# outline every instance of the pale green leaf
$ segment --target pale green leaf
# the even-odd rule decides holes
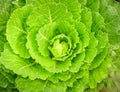
[[[70,79],[65,82],[68,88],[69,91],[69,87],[73,87],[73,84],[76,80],[74,76],[73,75]],[[67,92],[69,92],[68,90]]]
[[[55,70],[56,62],[49,57],[43,57],[38,50],[38,47],[37,42],[35,38],[36,38],[36,33],[37,35],[38,28],[35,28],[31,29],[31,30],[28,35],[27,40],[27,47],[29,50],[29,52],[33,59],[35,59],[35,62],[39,63],[40,65],[49,71],[55,72]]]
[[[45,87],[43,92],[66,92],[66,87],[65,83],[62,83],[54,84],[50,82],[48,82],[46,86],[47,87]]]
[[[38,30],[38,35],[37,33],[36,38],[38,45],[38,49],[41,54],[41,55],[46,56],[50,56],[50,52],[48,46],[49,48],[50,42],[50,41],[54,35],[56,33],[54,33],[56,30],[56,23],[52,23],[54,24],[50,24],[46,25]]]
[[[58,72],[63,72],[69,70],[69,68],[71,65],[71,61],[69,60],[65,60],[67,61],[57,61],[56,63],[56,67],[55,71]]]
[[[90,71],[89,80],[89,85],[91,89],[94,88],[98,87],[97,86],[97,83],[94,78],[91,72]]]
[[[24,77],[29,77],[31,79],[35,79],[37,78],[44,79],[44,80],[50,76],[51,76],[51,73],[50,73],[41,67],[41,66],[34,62],[34,60],[30,59],[24,59],[13,53],[12,50],[8,44],[6,44],[5,47],[5,49],[1,56],[1,62],[6,68],[11,70],[15,73]]]
[[[58,83],[59,81],[59,80],[58,76],[59,78],[58,73],[56,73],[54,74],[50,77],[47,79],[53,83]]]
[[[75,81],[73,85],[73,87],[68,89],[67,92],[85,92],[83,91],[87,88],[88,80],[88,74],[87,74],[82,78],[80,79]]]
[[[83,70],[79,70],[75,75],[76,79],[79,79],[84,77],[88,72],[89,71]]]
[[[105,47],[102,52],[97,55],[92,62],[90,66],[90,70],[93,69],[97,68],[102,62],[104,62],[105,57],[107,56],[108,49],[109,48]]]
[[[77,0],[79,1],[81,5],[86,5],[87,1],[88,0]]]
[[[101,31],[98,31],[98,34],[97,32],[96,37],[98,41],[97,49],[97,53],[100,53],[106,46],[107,48],[108,40],[108,34]]]
[[[93,11],[92,16],[94,16],[92,19],[92,30],[91,28],[92,32],[96,32],[96,33],[100,30],[102,29],[103,30],[105,26],[104,20],[103,16],[99,13],[98,12],[94,12]]]
[[[27,21],[27,25],[31,26],[29,27],[37,26],[41,27],[42,26],[45,24],[52,23],[56,21],[63,20],[67,20],[71,21],[72,17],[71,13],[67,12],[67,9],[64,4],[58,3],[47,3],[49,4],[45,4],[38,6],[40,7],[36,7],[35,10],[34,8],[30,15]]]
[[[71,18],[72,17],[75,19],[73,20],[79,21],[81,17],[80,16],[81,8],[81,4],[77,1],[79,0],[68,0],[70,1],[66,0],[28,0],[26,1],[28,4],[31,3],[39,6],[41,4],[50,4],[54,3],[59,4],[60,3],[66,7],[67,11],[71,12],[69,13],[71,14],[67,16],[70,16],[72,14]],[[57,10],[56,8],[55,10]],[[61,14],[63,13],[59,13]],[[60,8],[60,7],[59,6],[59,8]],[[60,16],[61,16],[62,15],[60,15]],[[70,20],[69,19],[69,21],[70,21]]]
[[[6,36],[9,43],[15,53],[20,55],[20,56],[25,58],[29,58],[30,56],[26,47],[26,43],[27,27],[26,23],[27,17],[28,17],[31,10],[31,7],[29,6],[25,6],[25,7],[17,9],[13,12],[8,23],[7,24]]]
[[[99,68],[100,74],[102,77],[102,79],[104,79],[108,77],[108,73],[109,73],[108,69],[110,65],[111,60],[109,59],[111,58],[106,57],[105,59]]]
[[[68,0],[70,1],[66,0],[61,0],[58,2],[63,3],[64,3],[68,10],[68,11],[72,13],[74,19],[78,21],[82,18],[81,17],[80,14],[82,9],[81,8],[81,4],[77,1],[79,0]]]
[[[90,39],[88,47],[85,49],[85,57],[84,61],[88,63],[91,63],[97,54],[97,50],[96,46],[98,45],[98,42],[94,35],[94,33],[91,33],[90,35]]]
[[[100,7],[100,1],[98,0],[87,0],[87,6],[94,11],[98,11]]]
[[[16,80],[16,82],[17,86],[16,84],[17,87],[20,92],[44,92],[44,89],[46,86],[47,81],[37,80],[31,80],[26,78],[22,78],[18,77]]]
[[[72,65],[71,65],[69,70],[72,72],[78,72],[80,68],[83,63],[83,61],[85,57],[85,52],[82,53],[78,55],[77,54],[75,58],[73,58],[72,63]]]
[[[75,26],[71,24],[67,21],[61,21],[57,23],[57,27],[55,31],[56,31],[55,34],[56,32],[56,36],[60,34],[64,34],[65,35],[71,39],[72,46],[73,50],[75,48],[77,43],[79,43],[79,38],[80,40],[79,36],[78,31]]]
[[[71,73],[67,71],[65,72],[59,73],[58,76],[61,81],[66,81],[71,78]]]
[[[77,21],[76,26],[76,28],[78,32],[80,39],[81,39],[83,48],[88,46],[89,42],[89,33],[85,30],[87,29],[85,25],[83,23],[79,22],[79,24]]]
[[[46,80],[47,81],[37,80],[32,80],[18,77],[16,81],[17,87],[18,88],[20,92],[65,92],[66,91],[66,87],[64,83],[62,83],[54,84]]]
[[[95,34],[96,33],[92,32],[90,34],[90,39],[89,44],[87,48],[90,49],[95,49],[96,48],[98,44],[98,40],[96,39]]]
[[[83,9],[81,13],[81,22],[83,22],[86,26],[86,28],[87,26],[86,31],[91,32],[92,22],[92,14],[90,9],[85,7],[82,7]]]

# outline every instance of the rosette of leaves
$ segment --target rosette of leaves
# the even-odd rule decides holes
[[[108,34],[106,28],[106,24],[103,17],[99,12],[100,5],[98,0],[94,4],[92,3],[94,0],[89,1],[85,0],[44,0],[28,0],[26,5],[24,7],[16,9],[12,14],[7,24],[6,34],[7,42],[4,47],[4,51],[3,51],[1,56],[0,61],[7,69],[12,70],[16,74],[20,76],[16,80],[16,85],[20,92],[83,92],[86,90],[97,88],[97,84],[101,83],[103,79],[107,78],[107,71],[109,64],[110,60],[108,57],[108,47],[109,49]]]

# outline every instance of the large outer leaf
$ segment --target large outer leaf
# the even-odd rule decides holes
[[[3,50],[4,44],[6,42],[5,33],[6,29],[6,25],[12,11],[13,11],[14,7],[13,3],[12,5],[12,0],[0,0],[0,54]]]
[[[61,3],[64,5],[63,7],[65,6],[65,7],[67,7],[67,11],[70,11],[72,13],[74,19],[78,21],[80,20],[80,15],[79,15],[81,11],[81,4],[79,4],[77,0],[74,0],[74,1],[73,0],[70,0],[68,1],[68,0],[26,0],[26,1],[29,4],[29,3],[32,3],[39,6],[40,4],[46,4],[46,3],[55,3],[56,1],[57,3]],[[62,12],[58,12],[62,14]],[[58,7],[60,9],[61,7]],[[55,7],[54,10],[56,10]],[[47,8],[47,7],[46,7]],[[49,9],[48,9],[49,10]],[[55,16],[56,16],[56,15]],[[61,15],[60,15],[61,16]],[[63,16],[64,16],[64,15]],[[69,17],[69,16],[68,17]],[[62,18],[62,17],[61,18]]]
[[[26,46],[25,42],[26,44],[26,38],[27,30],[26,32],[27,25],[25,23],[31,9],[30,6],[25,6],[28,8],[23,8],[23,10],[19,9],[13,12],[15,13],[11,14],[13,15],[9,18],[14,20],[8,22],[7,27],[7,34],[6,32],[8,43],[9,41],[10,45],[15,53],[20,55],[22,57],[29,58],[30,56],[27,50]],[[20,11],[21,13],[19,14],[14,12],[18,12],[16,11]]]
[[[65,92],[66,91],[66,87],[64,83],[62,83],[54,84],[46,80],[47,81],[37,80],[31,80],[18,77],[16,81],[17,85],[18,88],[20,92],[34,92],[32,91],[37,92]]]
[[[13,72],[14,72],[25,77],[29,76],[30,78],[31,79],[40,78],[44,80],[52,74],[50,73],[45,70],[39,65],[35,63],[34,63],[32,59],[31,60],[29,59],[24,59],[13,53],[12,50],[8,44],[6,44],[5,47],[5,49],[0,59],[1,62],[4,66],[5,64],[5,67],[11,70],[13,70]],[[29,71],[29,75],[28,73]]]
[[[67,10],[67,8],[64,4],[60,3],[50,3],[41,5],[40,6],[35,8],[32,12],[28,18],[27,23],[27,25],[31,26],[29,27],[36,26],[40,26],[40,27],[48,23],[52,23],[56,21],[63,20],[69,20],[69,22],[72,18],[72,16],[70,12],[66,12]],[[30,19],[35,19],[33,20]]]

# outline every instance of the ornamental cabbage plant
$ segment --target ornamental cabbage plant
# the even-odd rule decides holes
[[[5,27],[0,37],[5,40],[0,40],[0,69],[1,71],[0,78],[4,82],[0,83],[1,85],[5,84],[3,79],[5,75],[6,81],[6,86],[1,86],[0,87],[7,88],[11,88],[11,86],[7,85],[8,83],[12,86],[11,92],[15,91],[24,92],[97,92],[103,85],[108,83],[107,80],[109,81],[109,75],[111,75],[111,71],[114,72],[111,68],[115,69],[113,65],[117,67],[116,64],[118,64],[120,59],[119,55],[120,47],[120,4],[113,0],[25,0],[10,0],[12,7],[14,4],[14,9],[8,13],[10,17],[6,21]]]

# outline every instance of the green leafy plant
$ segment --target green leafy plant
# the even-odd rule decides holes
[[[0,53],[1,51],[0,62],[1,75],[0,78],[4,81],[0,84],[2,88],[9,88],[8,84],[12,84],[14,89],[18,89],[21,92],[94,92],[98,91],[103,86],[109,89],[110,77],[112,72],[118,71],[118,67],[116,68],[116,63],[120,63],[119,62],[119,47],[120,41],[119,43],[120,38],[119,34],[120,28],[120,14],[119,7],[120,9],[120,4],[113,0],[25,0],[13,0],[15,1],[10,1],[11,5],[14,5],[14,10],[8,13],[10,17],[6,20],[5,20],[3,36],[1,33],[0,35],[2,39],[4,34],[4,40],[0,40],[1,44]],[[3,80],[3,73],[6,78],[7,79]],[[111,68],[116,69],[115,71],[111,70]],[[117,61],[115,63],[112,61]]]

